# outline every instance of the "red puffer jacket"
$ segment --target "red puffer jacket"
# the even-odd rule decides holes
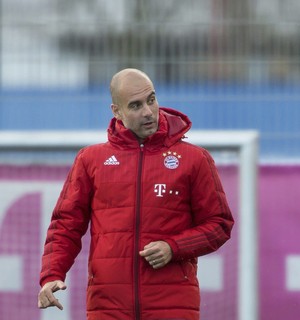
[[[109,142],[88,147],[79,152],[65,184],[53,213],[51,224],[48,231],[42,263],[41,285],[51,280],[64,279],[81,248],[81,238],[91,221],[91,241],[89,261],[89,278],[87,294],[87,316],[88,320],[111,319],[128,320],[199,319],[200,298],[197,277],[197,257],[217,250],[230,236],[233,220],[213,160],[206,150],[182,141],[182,137],[190,129],[191,123],[186,116],[172,109],[160,108],[159,130],[140,146],[133,133],[125,128],[120,122],[113,119],[108,130]],[[159,240],[167,241],[173,250],[173,260],[162,269],[153,269],[139,254],[146,244]]]

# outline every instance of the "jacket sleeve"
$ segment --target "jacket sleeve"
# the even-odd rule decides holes
[[[40,284],[43,285],[47,282],[55,280],[60,280],[64,281],[67,273],[73,264],[76,257],[81,249],[81,239],[87,230],[90,218],[90,211],[91,185],[89,176],[88,176],[82,159],[83,149],[78,154],[70,171],[64,185],[53,212],[50,225],[48,229],[42,259],[42,268],[40,276]]]
[[[193,227],[183,231],[179,234],[173,236],[166,240],[172,248],[173,254],[173,260],[181,260],[193,258],[211,253],[215,251],[227,241],[230,237],[234,221],[230,210],[227,201],[214,161],[207,151],[203,149],[203,156],[199,163],[198,167],[191,180],[190,193],[191,191],[191,211],[193,222]]]

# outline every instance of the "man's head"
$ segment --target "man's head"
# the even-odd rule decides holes
[[[136,134],[140,141],[142,141],[147,137],[153,134],[157,131],[158,127],[159,106],[156,99],[154,87],[152,82],[146,74],[139,70],[135,69],[124,69],[113,76],[110,86],[112,101],[111,109],[116,119],[122,121],[125,127],[131,130]]]

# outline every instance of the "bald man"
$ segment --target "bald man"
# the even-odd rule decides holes
[[[205,149],[190,144],[181,140],[192,125],[189,118],[178,111],[168,108],[159,107],[153,83],[144,72],[134,69],[124,69],[113,76],[110,86],[112,100],[111,109],[114,116],[109,125],[107,142],[82,149],[78,153],[53,212],[45,244],[40,279],[41,289],[38,299],[39,308],[55,306],[62,310],[63,306],[54,296],[53,292],[66,289],[65,278],[81,248],[81,238],[86,232],[90,223],[91,239],[89,261],[89,274],[87,294],[87,319],[153,320],[158,319],[200,319],[200,295],[197,277],[197,257],[215,251],[230,238],[233,220],[213,159]]]
[[[122,121],[125,127],[129,129],[137,136],[138,140],[142,142],[146,138],[156,132],[158,127],[158,115],[159,107],[156,98],[153,84],[146,74],[138,70],[132,69],[125,69],[116,74],[112,79],[110,88],[111,88],[112,103],[111,108],[116,119]]]

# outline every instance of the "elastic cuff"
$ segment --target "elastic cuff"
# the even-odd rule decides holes
[[[178,245],[177,244],[174,240],[169,238],[169,239],[164,240],[169,244],[170,248],[171,246],[172,254],[172,260],[175,261],[180,260],[179,253]]]
[[[64,282],[64,280],[60,279],[56,276],[57,277],[52,276],[54,277],[48,277],[44,279],[41,281],[40,282],[40,286],[43,287],[46,283],[54,281],[60,281]]]

